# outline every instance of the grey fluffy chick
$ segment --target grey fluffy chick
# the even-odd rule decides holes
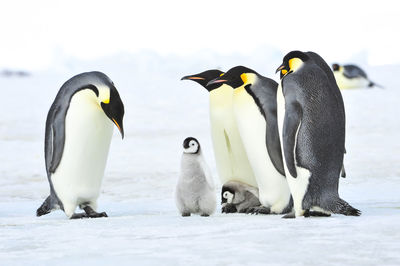
[[[216,208],[216,198],[213,179],[206,163],[202,155],[200,145],[197,139],[188,136],[183,143],[183,153],[181,161],[181,172],[178,181],[175,194],[176,198],[176,205],[182,216],[189,216],[192,214],[199,214],[202,216],[208,216],[214,213]]]

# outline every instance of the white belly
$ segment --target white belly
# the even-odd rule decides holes
[[[99,195],[102,180],[104,173],[110,143],[113,130],[113,124],[107,117],[99,105],[93,101],[93,92],[89,90],[82,90],[74,95],[71,101],[65,120],[65,143],[62,158],[58,167],[51,177],[53,185],[58,197],[64,205],[64,209],[68,217],[72,215],[79,204],[89,202],[95,209],[97,199]]]
[[[210,114],[212,137],[213,144],[218,173],[220,179],[223,184],[231,180],[239,181],[256,187],[257,185],[255,178],[248,159],[234,119],[232,101],[233,93],[233,89],[226,85],[222,85],[221,87],[210,92]]]
[[[285,113],[285,101],[281,85],[281,83],[279,83],[277,94],[277,104],[278,109],[277,111],[278,125],[284,165],[286,178],[289,185],[290,191],[292,195],[296,216],[300,216],[304,214],[302,206],[303,199],[308,187],[309,181],[311,174],[307,169],[297,166],[297,161],[295,160],[295,166],[297,174],[297,177],[295,178],[289,173],[284,154],[282,133],[283,129]],[[301,124],[300,122],[296,135],[297,140],[297,134]],[[296,149],[296,142],[294,146],[294,152]]]
[[[345,89],[360,88],[364,88],[368,86],[369,82],[368,80],[362,77],[358,78],[349,79],[344,76],[343,73],[336,71],[335,70],[334,74],[337,84],[340,89]]]
[[[244,89],[235,89],[240,91],[235,92],[233,101],[234,105],[234,113],[246,152],[255,175],[259,190],[259,198],[261,203],[266,207],[270,207],[272,212],[277,213],[281,213],[288,204],[290,199],[290,191],[285,177],[278,172],[274,166],[268,154],[266,143],[266,121],[260,112],[254,100]]]

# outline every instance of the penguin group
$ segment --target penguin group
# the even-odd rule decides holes
[[[345,113],[343,100],[332,70],[318,54],[311,52],[292,51],[285,56],[282,63],[276,70],[280,75],[279,83],[243,66],[236,66],[225,72],[218,70],[208,70],[198,74],[185,76],[181,80],[193,80],[209,91],[211,133],[218,175],[222,183],[221,199],[222,213],[280,214],[287,219],[302,216],[329,216],[333,213],[355,216],[362,214],[338,196],[339,177],[343,171],[343,158],[345,151]],[[97,204],[114,126],[118,128],[123,139],[124,104],[114,84],[109,77],[100,72],[88,72],[74,76],[62,85],[47,115],[45,134],[45,165],[51,193],[36,211],[38,217],[59,209],[63,210],[69,219],[108,217],[106,212],[97,212]],[[180,173],[175,192],[176,205],[182,217],[194,214],[209,216],[215,212],[216,206],[215,186],[203,154],[201,144],[194,136],[184,139]],[[76,212],[77,208],[83,209],[81,213]]]
[[[210,95],[210,114],[212,138],[218,173],[223,184],[221,194],[222,212],[228,213],[235,212],[262,214],[284,214],[283,218],[293,218],[303,216],[329,216],[333,213],[351,216],[358,216],[362,213],[338,196],[339,177],[344,173],[343,160],[345,149],[345,111],[342,97],[333,72],[321,56],[313,52],[292,51],[285,56],[282,63],[275,71],[280,74],[280,83],[263,76],[251,69],[243,66],[236,66],[224,73],[218,70],[209,70],[193,75],[186,76],[181,79],[195,81],[208,90]]]

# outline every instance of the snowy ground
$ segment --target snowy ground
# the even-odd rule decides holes
[[[173,200],[173,192],[177,179],[183,138],[195,135],[202,144],[208,162],[218,184],[209,132],[208,109],[208,95],[204,89],[192,82],[179,80],[182,76],[215,67],[227,68],[239,64],[252,67],[264,75],[277,78],[272,72],[281,62],[280,57],[263,54],[268,60],[257,58],[200,56],[193,58],[160,58],[148,52],[134,57],[121,56],[88,63],[71,61],[64,67],[60,67],[24,78],[0,78],[1,99],[0,118],[0,265],[71,265],[75,263],[91,265],[147,265],[151,264],[174,265],[376,265],[400,265],[400,151],[399,132],[400,66],[371,67],[366,69],[373,80],[383,85],[387,89],[351,90],[343,92],[347,117],[347,154],[345,158],[347,178],[340,181],[340,195],[363,212],[362,217],[347,217],[336,215],[329,218],[302,218],[286,220],[276,216],[227,215],[217,214],[208,218],[196,216],[183,218],[178,215]],[[108,219],[67,220],[63,212],[58,211],[37,219],[35,212],[47,195],[49,190],[44,166],[43,149],[44,124],[48,109],[62,83],[74,74],[90,70],[101,70],[108,74],[116,85],[125,104],[125,139],[121,140],[115,129],[98,209],[108,212]]]

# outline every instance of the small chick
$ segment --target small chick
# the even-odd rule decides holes
[[[189,216],[192,214],[199,214],[202,216],[208,216],[214,213],[216,208],[216,198],[213,179],[206,163],[202,155],[200,145],[197,139],[188,136],[183,143],[183,148],[184,148],[181,161],[181,172],[178,181],[175,194],[176,198],[176,205],[182,216]]]
[[[221,197],[222,213],[233,213],[237,212],[242,213],[247,213],[251,212],[252,208],[261,206],[258,196],[258,188],[249,185],[238,181],[229,181],[223,185],[221,192]]]

